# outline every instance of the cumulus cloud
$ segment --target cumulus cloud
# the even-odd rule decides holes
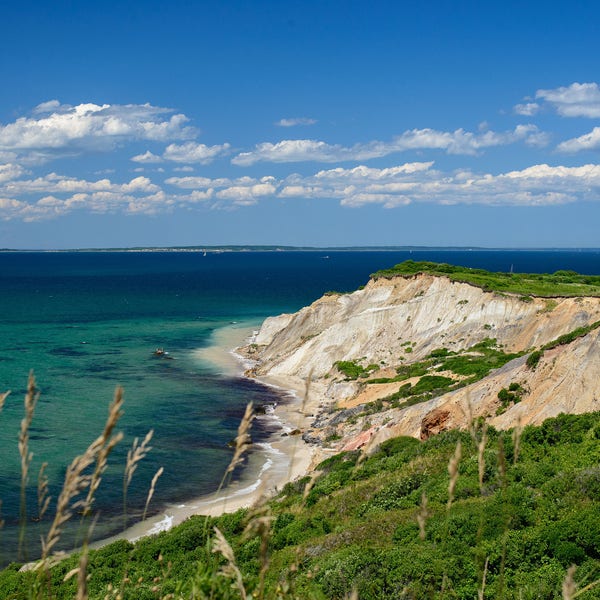
[[[541,89],[536,92],[536,99],[546,101],[560,115],[566,117],[581,117],[596,118],[600,117],[600,89],[597,83],[573,83],[568,86],[545,90]]]
[[[346,147],[339,145],[332,145],[322,141],[306,139],[294,140],[285,140],[275,143],[266,142],[256,145],[255,150],[240,153],[232,159],[232,163],[241,166],[250,166],[259,162],[268,162],[281,163],[311,161],[320,162],[360,161],[383,157],[395,153],[413,150],[431,149],[444,151],[450,154],[473,155],[486,148],[510,144],[520,141],[533,145],[547,144],[547,139],[535,125],[518,125],[514,130],[505,132],[483,131],[475,133],[459,129],[452,132],[447,132],[430,129],[415,129],[407,131],[388,142],[376,141]]]
[[[260,198],[275,195],[281,183],[271,176],[266,176],[259,179],[248,177],[242,177],[233,179],[225,178],[219,178],[191,177],[174,177],[166,179],[165,183],[181,189],[192,190],[191,195],[179,197],[183,200],[192,197],[205,199],[214,197],[218,201],[226,201],[230,204],[241,206],[255,204]],[[213,205],[220,208],[226,204],[222,202]]]
[[[124,183],[116,183],[106,179],[90,181],[51,174],[33,179],[9,179],[0,184],[0,219],[36,220],[55,217],[77,210],[95,213],[118,213],[157,214],[171,211],[178,207],[204,206],[208,208],[223,208],[252,205],[265,200],[277,198],[293,201],[297,199],[336,200],[343,206],[356,208],[368,205],[377,205],[391,209],[414,203],[424,203],[445,205],[470,204],[501,206],[546,206],[578,201],[597,201],[600,196],[600,165],[590,164],[577,167],[555,166],[542,164],[498,174],[476,173],[466,169],[449,172],[437,170],[432,161],[407,163],[387,168],[374,168],[363,165],[347,169],[339,167],[320,171],[308,176],[294,174],[278,179],[272,176],[230,178],[186,177],[170,177],[164,183],[172,189],[163,189],[142,175]]]
[[[196,130],[187,125],[189,119],[183,114],[174,114],[172,109],[153,106],[149,104],[137,104],[118,105],[85,103],[74,106],[62,104],[55,100],[39,104],[30,117],[22,117],[11,123],[0,125],[0,151],[10,151],[19,153],[38,152],[40,158],[49,157],[50,153],[65,150],[102,149],[107,150],[115,147],[120,142],[138,140],[167,141],[191,139],[196,135]]]
[[[528,103],[518,104],[514,107],[514,112],[519,115],[524,116],[533,116],[539,111],[540,107],[539,103],[533,102],[526,102]]]
[[[140,163],[156,163],[165,161],[169,161],[184,164],[201,164],[205,165],[210,163],[217,157],[228,153],[230,148],[228,143],[220,145],[209,146],[191,141],[183,144],[169,144],[161,156],[156,155],[149,150],[142,154],[137,155],[131,158],[132,161]]]
[[[18,178],[24,173],[24,169],[20,165],[9,163],[7,164],[0,164],[0,183]]]
[[[145,153],[137,155],[131,158],[132,161],[140,163],[157,163],[162,162],[163,159],[160,156],[156,155],[149,151],[146,151]]]
[[[0,188],[4,192],[13,196],[29,194],[43,194],[100,192],[104,191],[114,193],[154,193],[160,190],[159,186],[153,183],[147,177],[139,176],[124,184],[116,184],[107,179],[91,181],[58,175],[54,172],[42,177],[28,180],[17,180],[9,181]]]
[[[600,127],[595,127],[592,131],[581,136],[564,141],[557,146],[558,151],[573,153],[586,150],[593,150],[600,149]]]
[[[283,118],[274,124],[281,127],[306,126],[309,126],[317,123],[317,120],[311,118],[303,117],[299,117],[297,118]]]
[[[286,199],[336,199],[344,206],[355,207],[370,205],[381,205],[386,208],[393,208],[417,202],[448,205],[455,204],[542,206],[585,200],[597,200],[600,189],[600,165],[586,165],[579,167],[551,166],[543,164],[495,175],[476,173],[466,170],[447,172],[436,170],[433,162],[414,162],[381,169],[362,165],[348,169],[339,167],[320,171],[311,176],[291,175],[282,179],[269,177],[258,180],[248,177],[235,180],[198,177],[170,178],[166,182],[181,189],[193,190],[207,194],[214,193],[214,199],[226,200],[239,205],[255,203],[261,199],[271,196]]]
[[[162,157],[166,160],[181,163],[193,163],[208,164],[216,157],[229,151],[230,145],[227,143],[220,145],[208,146],[194,142],[188,142],[180,145],[170,144],[165,150]]]

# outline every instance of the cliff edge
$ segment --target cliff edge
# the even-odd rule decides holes
[[[537,423],[560,413],[579,413],[600,410],[600,297],[547,297],[492,291],[440,275],[420,273],[371,279],[364,288],[350,294],[329,294],[297,312],[267,319],[251,343],[241,351],[255,362],[248,375],[300,389],[310,380],[309,417],[303,431],[304,438],[336,450],[351,449],[403,434],[424,439],[445,429],[468,426],[472,419],[483,418],[498,429]]]

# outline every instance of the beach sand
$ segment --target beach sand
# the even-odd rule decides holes
[[[279,404],[272,415],[259,415],[258,419],[278,419],[283,429],[266,442],[255,444],[240,478],[218,492],[193,499],[182,504],[168,506],[158,514],[134,525],[123,532],[112,537],[97,541],[90,547],[97,548],[120,539],[132,541],[167,530],[194,515],[207,515],[214,516],[252,506],[263,496],[272,496],[287,483],[305,475],[314,463],[314,449],[303,441],[300,435],[281,435],[304,429],[310,416],[303,405],[304,387],[302,382],[290,382],[280,379],[264,378],[259,381],[279,389],[286,395],[286,401]],[[213,345],[194,351],[198,359],[212,364],[219,373],[241,377],[250,364],[234,353],[234,349],[247,343],[257,328],[242,324],[232,324],[213,333]]]

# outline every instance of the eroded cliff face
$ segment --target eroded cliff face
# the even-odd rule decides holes
[[[368,385],[366,380],[347,381],[335,366],[336,361],[351,361],[371,368],[370,377],[393,376],[398,365],[415,363],[428,357],[433,350],[443,347],[453,352],[465,351],[486,338],[494,338],[505,353],[525,353],[575,329],[600,320],[600,298],[534,298],[487,292],[467,284],[453,282],[443,277],[419,275],[372,281],[363,289],[350,294],[325,296],[297,313],[267,319],[246,352],[256,360],[253,375],[299,383],[309,377],[319,414],[305,437],[338,439],[337,448],[352,445],[354,439],[381,439],[395,435],[427,436],[448,428],[466,425],[472,417],[483,416],[498,428],[508,428],[517,424],[538,423],[561,412],[582,412],[600,409],[600,354],[597,330],[567,345],[546,351],[535,369],[527,368],[525,356],[517,358],[480,380],[465,387],[412,406],[387,409],[385,402],[381,410],[361,417],[361,406],[388,397],[407,381]],[[519,402],[501,408],[497,392],[517,382],[524,391]]]

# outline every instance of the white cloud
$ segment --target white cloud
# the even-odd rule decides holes
[[[185,164],[195,163],[205,165],[210,163],[217,157],[228,153],[230,148],[228,143],[220,145],[209,146],[191,141],[183,144],[169,144],[161,156],[156,155],[149,150],[142,154],[137,155],[131,158],[132,161],[140,163],[157,163],[165,161],[175,162]],[[181,169],[194,170],[190,167],[182,167]]]
[[[317,123],[317,120],[311,118],[303,117],[299,117],[297,118],[283,118],[274,124],[281,127],[306,126],[309,126]]]
[[[190,166],[182,166],[180,167],[175,167],[174,166],[173,171],[178,172],[193,172],[194,170],[194,168]]]
[[[519,115],[524,116],[533,116],[539,111],[540,107],[539,103],[531,102],[521,104],[517,104],[514,108],[514,112]]]
[[[495,175],[475,173],[467,170],[444,172],[433,169],[433,162],[421,162],[380,169],[361,165],[350,169],[338,168],[320,171],[311,176],[291,175],[283,179],[265,178],[261,180],[242,178],[236,180],[195,177],[172,178],[166,182],[184,189],[192,189],[207,194],[216,190],[214,197],[222,201],[226,200],[236,205],[257,203],[261,198],[272,196],[288,199],[336,199],[344,206],[353,207],[379,204],[386,208],[393,208],[416,202],[447,205],[458,204],[537,206],[561,204],[578,200],[598,200],[600,189],[600,165],[586,165],[578,167],[551,166],[543,164]]]
[[[415,129],[407,131],[388,142],[374,141],[349,147],[328,144],[322,141],[305,139],[297,140],[285,140],[275,143],[268,142],[257,144],[254,150],[237,154],[231,162],[240,166],[250,166],[259,162],[269,162],[280,163],[310,161],[320,162],[359,161],[382,157],[395,153],[413,150],[433,149],[445,151],[449,154],[460,154],[473,155],[486,148],[510,144],[520,141],[537,146],[548,141],[535,125],[518,125],[514,130],[506,132],[482,131],[474,133],[459,129],[453,132],[446,132],[429,129]]]
[[[52,152],[63,151],[79,151],[85,149],[112,149],[122,141],[142,140],[165,141],[188,139],[196,135],[195,129],[186,125],[189,120],[184,114],[174,114],[172,109],[153,106],[149,104],[137,105],[133,104],[119,105],[85,103],[74,106],[61,104],[56,101],[49,101],[37,106],[32,117],[22,117],[11,123],[0,126],[0,151],[9,151],[21,153],[37,152],[40,160],[50,157]]]
[[[107,179],[102,179],[95,181],[89,181],[50,173],[45,176],[29,180],[8,181],[0,187],[0,193],[5,193],[14,196],[33,194],[85,193],[96,192],[127,193],[154,193],[160,190],[159,186],[153,183],[147,177],[139,176],[124,184],[116,184]]]
[[[163,159],[160,156],[156,155],[149,151],[146,151],[145,153],[132,157],[131,160],[135,162],[142,163],[157,163],[162,162]]]
[[[246,186],[235,185],[217,192],[216,197],[223,200],[228,200],[237,205],[250,205],[255,204],[262,197],[269,196],[273,196],[277,190],[276,186],[271,183],[259,183],[254,185]]]
[[[0,164],[0,183],[15,179],[21,176],[25,171],[21,166],[16,164],[9,163],[7,164]]]
[[[166,160],[182,163],[193,163],[208,164],[217,156],[225,154],[229,151],[230,145],[227,143],[220,145],[208,146],[194,142],[188,142],[180,145],[170,144],[165,150],[162,157]]]
[[[392,208],[415,202],[447,205],[460,204],[543,206],[585,200],[598,201],[600,189],[600,165],[586,165],[578,167],[551,166],[544,164],[496,175],[473,173],[465,170],[448,173],[432,169],[432,163],[409,163],[398,167],[386,169],[375,169],[362,166],[351,169],[338,168],[319,172],[311,177],[292,176],[285,180],[278,195],[287,198],[323,198],[338,199],[341,205],[351,207],[378,204],[386,208]]]
[[[597,83],[572,83],[571,85],[547,90],[538,90],[536,93],[536,99],[540,99],[550,104],[556,111],[560,115],[566,117],[581,117],[596,118],[600,117],[600,89]]]
[[[39,104],[34,108],[33,113],[36,114],[45,114],[60,110],[62,104],[57,100],[51,100]]]
[[[184,189],[205,189],[211,187],[224,187],[232,185],[232,181],[227,178],[223,178],[213,179],[205,177],[195,176],[187,176],[185,177],[173,177],[165,179],[165,183]],[[252,182],[256,181],[255,179],[245,178]],[[242,181],[245,179],[243,178],[237,181]]]
[[[595,127],[592,131],[581,136],[564,141],[557,146],[558,151],[573,153],[585,150],[594,150],[600,148],[600,127]]]

